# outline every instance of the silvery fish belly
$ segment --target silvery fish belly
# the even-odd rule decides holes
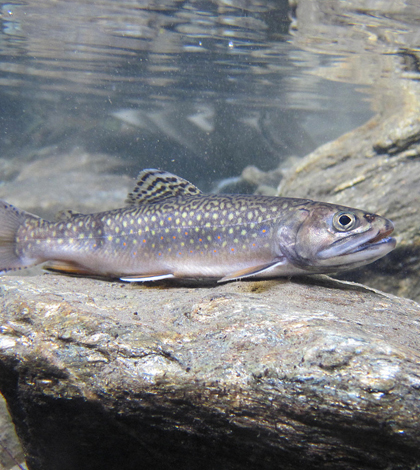
[[[4,201],[0,201],[0,272],[4,273],[43,263],[47,269],[65,273],[120,279],[124,281],[146,281],[170,278],[213,278],[221,282],[250,277],[265,278],[310,273],[329,273],[357,267],[374,261],[394,249],[396,241],[388,235],[394,230],[392,222],[377,215],[342,206],[303,199],[271,197],[252,195],[205,195],[188,181],[164,171],[156,170],[145,170],[140,173],[136,186],[126,201],[126,207],[111,211],[86,215],[68,212],[62,214],[56,222],[50,222],[18,209]]]

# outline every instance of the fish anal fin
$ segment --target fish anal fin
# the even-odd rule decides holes
[[[271,271],[280,266],[284,265],[285,260],[278,260],[277,260],[264,264],[252,266],[229,274],[218,280],[218,283],[241,279],[250,277],[254,276],[263,277],[265,276],[270,277]]]
[[[153,273],[145,275],[136,275],[124,276],[120,278],[121,281],[130,282],[137,282],[156,281],[160,280],[173,278],[175,277],[173,273],[161,272],[163,273]]]
[[[96,274],[88,269],[76,263],[69,261],[61,261],[51,260],[43,265],[43,269],[54,272],[73,275],[86,275],[91,276]]]
[[[195,196],[203,194],[196,186],[184,179],[165,171],[154,169],[145,169],[138,174],[137,182],[133,191],[129,193],[125,202],[128,205],[140,205],[146,203],[153,203],[164,200],[171,197],[184,196]]]

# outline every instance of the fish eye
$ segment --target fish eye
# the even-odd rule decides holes
[[[336,214],[335,215],[333,219],[333,224],[335,228],[339,231],[346,231],[350,230],[355,227],[356,221],[356,217],[353,213],[349,212],[340,212]]]

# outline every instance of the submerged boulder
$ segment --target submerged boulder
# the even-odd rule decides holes
[[[31,470],[116,469],[152,468],[157,469],[290,469],[303,468],[360,469],[413,468],[420,463],[420,305],[362,286],[329,279],[324,276],[203,286],[162,284],[130,285],[48,275],[32,277],[9,277],[2,280],[0,303],[0,392],[5,396]]]

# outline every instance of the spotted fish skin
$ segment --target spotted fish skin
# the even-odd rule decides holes
[[[0,202],[0,271],[5,272],[47,262],[46,268],[61,272],[121,279],[128,281],[140,281],[170,278],[212,278],[224,281],[252,276],[262,277],[338,271],[362,265],[375,260],[395,248],[395,240],[387,236],[393,231],[392,223],[383,217],[346,207],[303,199],[245,195],[204,195],[192,184],[174,175],[158,170],[145,170],[139,174],[137,185],[127,198],[128,207],[89,215],[68,213],[56,222],[50,222],[19,210],[4,201]]]

